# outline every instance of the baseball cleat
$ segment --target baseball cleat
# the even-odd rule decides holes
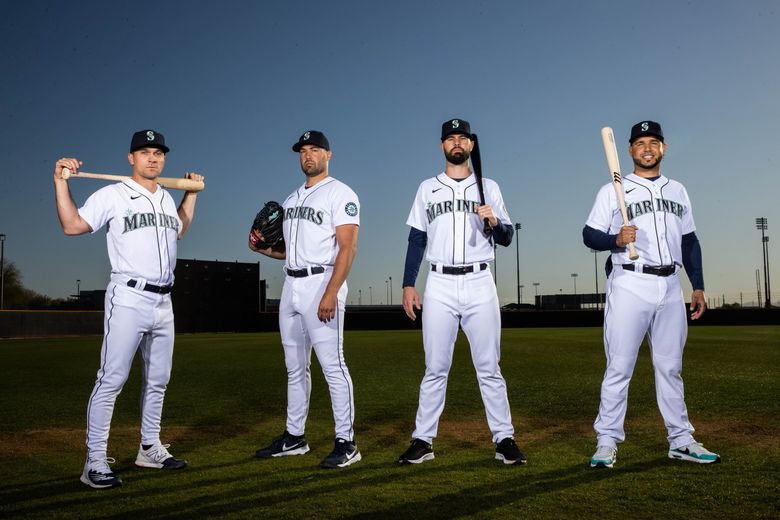
[[[135,462],[136,466],[149,468],[164,469],[184,469],[187,465],[187,461],[175,458],[166,450],[171,444],[162,444],[158,443],[151,445],[147,450],[140,446]]]
[[[286,456],[301,455],[307,453],[310,449],[303,435],[298,436],[292,435],[286,430],[281,436],[273,440],[269,446],[256,451],[256,458],[268,458]]]
[[[509,465],[516,464],[521,465],[527,463],[527,458],[519,449],[513,438],[508,437],[496,444],[496,453],[495,458],[502,461],[504,464]]]
[[[347,441],[338,437],[335,442],[334,450],[320,462],[320,467],[327,469],[333,469],[346,467],[361,460],[362,456],[357,449],[354,441]]]
[[[591,458],[590,463],[590,468],[612,468],[616,460],[616,453],[618,449],[606,446],[598,446],[596,451]]]
[[[83,483],[95,489],[103,489],[121,486],[122,482],[118,475],[112,472],[109,466],[110,463],[115,463],[115,459],[111,458],[105,458],[96,460],[88,460],[85,464],[80,480]]]
[[[721,459],[719,455],[704,448],[702,444],[695,441],[690,444],[674,449],[670,449],[667,456],[672,459],[687,461],[704,464],[716,463],[720,463]]]
[[[425,461],[434,459],[434,453],[432,449],[432,445],[420,439],[415,438],[411,442],[410,447],[399,457],[398,462],[402,464],[419,464]]]

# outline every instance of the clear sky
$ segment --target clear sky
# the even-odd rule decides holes
[[[520,278],[525,303],[531,302],[536,281],[539,293],[579,292],[595,291],[594,255],[582,244],[581,230],[599,187],[610,181],[598,130],[607,124],[616,130],[624,174],[631,171],[626,142],[631,125],[646,118],[661,121],[669,148],[661,172],[687,185],[704,254],[707,297],[756,302],[756,269],[762,268],[761,238],[754,218],[768,217],[774,302],[780,300],[780,168],[776,128],[780,117],[780,5],[776,0],[546,1],[306,1],[99,1],[0,0],[0,233],[6,233],[5,256],[22,270],[25,286],[57,298],[75,293],[78,278],[82,289],[104,289],[109,271],[104,234],[65,238],[57,221],[51,175],[56,158],[72,155],[84,161],[83,171],[128,174],[127,150],[132,132],[151,127],[164,133],[171,148],[166,164],[166,177],[196,170],[206,176],[207,189],[199,198],[194,224],[179,245],[179,258],[258,262],[275,298],[282,287],[281,263],[252,253],[245,244],[250,222],[265,200],[281,200],[305,180],[290,146],[305,129],[324,130],[332,145],[331,174],[356,190],[362,205],[359,251],[349,280],[351,302],[386,303],[389,277],[398,304],[408,229],[405,223],[418,183],[444,169],[439,143],[440,124],[453,116],[469,120],[480,137],[484,175],[498,181],[512,219],[523,224],[519,237]],[[516,245],[499,249],[497,278],[502,305],[516,300]],[[79,205],[104,182],[76,179],[70,186]],[[603,253],[598,255],[599,287],[604,290]]]

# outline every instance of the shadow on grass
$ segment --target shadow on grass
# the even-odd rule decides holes
[[[121,513],[106,513],[103,518],[122,518],[129,515],[147,517],[203,517],[247,513],[260,510],[294,511],[295,504],[328,503],[326,495],[360,491],[422,478],[433,481],[445,478],[448,473],[464,471],[464,463],[442,464],[433,463],[412,467],[384,463],[365,463],[338,471],[312,471],[312,467],[282,468],[283,477],[271,478],[275,485],[268,486],[269,475],[256,475],[274,461],[259,461],[252,459],[197,469],[198,473],[205,473],[207,477],[175,482],[172,475],[165,472],[143,473],[143,481],[165,479],[164,487],[157,485],[152,488],[131,490],[125,488],[84,496],[90,492],[75,480],[65,482],[60,479],[42,484],[34,489],[21,490],[28,500],[36,497],[49,500],[39,506],[24,507],[13,513],[28,516],[40,512],[52,512],[87,503],[92,507],[121,500],[128,505]],[[336,515],[342,518],[424,517],[428,518],[451,517],[455,511],[460,516],[483,513],[529,498],[628,474],[645,472],[668,463],[664,458],[623,466],[614,470],[591,470],[582,464],[535,474],[526,467],[499,466],[492,460],[469,466],[469,470],[489,469],[508,472],[505,480],[458,488],[451,493],[423,497],[401,504],[393,502],[383,509],[374,509],[349,516],[346,512]],[[161,505],[155,498],[162,493],[171,498],[167,505]],[[231,467],[238,467],[229,475],[207,476]],[[74,493],[76,485],[82,486],[84,493]],[[51,500],[58,495],[67,495],[59,499]]]

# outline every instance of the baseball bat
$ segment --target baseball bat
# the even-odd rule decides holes
[[[472,163],[477,181],[478,192],[481,206],[485,204],[484,187],[482,174],[481,157],[478,138],[476,134],[472,134],[474,145],[471,155]],[[483,233],[488,236],[492,233],[492,229],[487,218],[484,219]]]
[[[158,184],[166,188],[197,192],[204,190],[206,184],[202,181],[195,181],[191,179],[160,177],[155,180]],[[75,173],[67,168],[62,169],[62,179],[77,178],[85,178],[105,180],[116,181],[120,182],[131,178],[130,176],[114,175],[97,173],[79,172]]]
[[[605,127],[601,129],[601,135],[607,162],[619,205],[619,207],[623,220],[623,225],[626,226],[630,225],[627,213],[618,155],[615,142],[613,131],[611,127]],[[640,258],[633,243],[628,243],[629,253],[629,259],[634,260]]]

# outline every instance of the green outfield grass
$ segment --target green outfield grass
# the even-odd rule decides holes
[[[109,448],[125,486],[114,490],[94,491],[77,481],[83,464],[85,408],[97,369],[100,337],[0,341],[0,518],[199,518],[574,518],[778,518],[779,510],[780,426],[780,326],[692,327],[684,361],[687,402],[697,439],[724,457],[721,465],[699,465],[668,460],[664,424],[657,410],[648,350],[643,347],[630,390],[627,435],[614,470],[592,470],[586,466],[595,444],[592,428],[605,361],[599,328],[504,329],[501,367],[508,383],[517,441],[530,459],[525,467],[505,466],[496,461],[466,342],[459,338],[439,435],[434,444],[436,460],[417,466],[399,466],[395,461],[409,443],[424,366],[420,331],[347,332],[346,358],[354,380],[357,412],[356,439],[364,460],[344,470],[326,471],[316,465],[332,448],[333,425],[325,382],[314,360],[312,402],[306,436],[313,450],[306,455],[275,460],[255,460],[253,452],[285,429],[286,375],[278,333],[179,335],[163,420],[163,441],[172,443],[171,452],[190,461],[190,468],[174,473],[133,467],[138,440],[139,369],[135,367],[115,410]]]

